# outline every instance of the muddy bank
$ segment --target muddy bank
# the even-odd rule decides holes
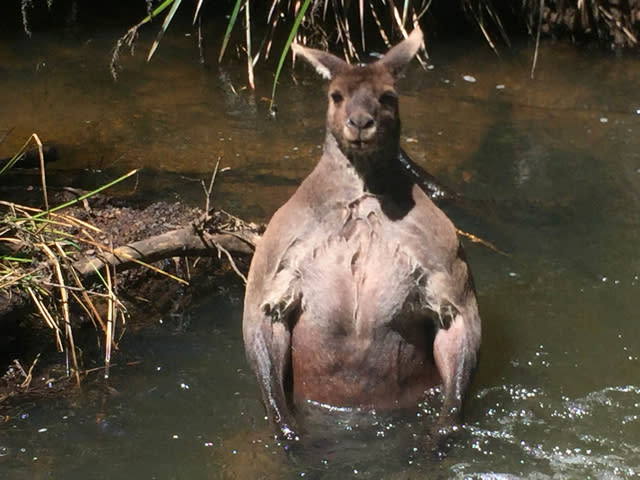
[[[0,380],[0,407],[7,400],[17,396],[48,395],[61,391],[87,374],[89,369],[104,367],[107,338],[113,338],[109,356],[112,362],[125,329],[136,330],[162,318],[182,314],[207,293],[234,282],[242,285],[242,275],[246,273],[255,239],[259,237],[261,227],[243,222],[229,214],[211,209],[209,214],[180,202],[159,201],[143,204],[135,198],[115,198],[98,194],[58,212],[39,226],[30,226],[20,216],[26,214],[36,218],[43,197],[39,188],[13,188],[0,186],[2,228],[0,235],[4,275],[0,298],[0,335],[2,339],[0,365],[8,370]],[[61,205],[85,193],[71,187],[49,191],[49,205]],[[59,246],[66,254],[55,262],[47,253]],[[44,231],[55,224],[55,238]],[[62,295],[61,283],[65,285],[67,296]],[[48,245],[41,249],[38,240]]]
[[[559,37],[579,38],[586,40],[595,38],[609,48],[614,49],[637,47],[640,34],[640,1],[636,0],[624,1],[617,0],[584,2],[584,1],[562,1],[543,1],[541,20],[541,26],[544,33]],[[529,10],[534,9],[529,4]],[[538,2],[525,2],[530,4]]]

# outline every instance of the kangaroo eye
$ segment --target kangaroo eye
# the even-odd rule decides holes
[[[330,94],[330,96],[331,98],[336,105],[340,104],[343,100],[344,99],[342,95],[339,91],[335,91]]]
[[[389,107],[394,107],[397,103],[397,96],[395,92],[390,91],[386,91],[380,96],[379,101],[381,105]]]

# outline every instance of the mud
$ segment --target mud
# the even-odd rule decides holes
[[[56,352],[53,334],[39,315],[33,303],[20,282],[0,290],[0,366],[8,369],[0,379],[0,411],[10,407],[11,401],[20,398],[67,394],[75,382],[60,362],[62,355]],[[188,286],[149,268],[141,267],[119,272],[115,278],[115,290],[126,311],[126,330],[136,330],[157,322],[159,318],[184,315],[188,308],[195,306],[204,293],[241,280],[231,269],[226,259],[203,257],[199,258],[172,258],[154,262],[153,267],[188,281]],[[158,201],[144,204],[135,198],[120,198],[97,195],[63,211],[101,230],[94,234],[94,240],[105,247],[116,247],[152,237],[189,225],[202,216],[203,211],[180,202]],[[71,303],[74,334],[77,350],[83,351],[82,368],[87,369],[99,365],[104,352],[98,346],[102,333],[93,327],[88,317],[79,306]],[[42,194],[39,188],[17,187],[0,187],[0,197],[6,202],[41,207]],[[85,192],[68,188],[49,191],[49,205],[58,205],[73,199]],[[85,246],[75,254],[75,258],[94,255],[98,247]],[[247,260],[238,257],[237,263],[239,270],[247,272]],[[84,285],[98,291],[105,290],[97,280],[92,286]],[[10,206],[2,205],[2,216],[10,213]],[[107,308],[98,302],[97,308]],[[4,232],[4,236],[11,236],[11,232]],[[68,231],[72,236],[78,232]]]

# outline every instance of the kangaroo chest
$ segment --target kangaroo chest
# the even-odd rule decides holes
[[[377,329],[388,327],[391,322],[397,322],[399,316],[410,313],[418,301],[422,269],[412,254],[406,247],[406,238],[412,234],[402,221],[392,221],[383,212],[378,198],[372,195],[365,194],[341,207],[322,229],[323,235],[316,239],[318,243],[311,248],[303,255],[299,264],[301,300],[306,320],[313,323],[313,328],[322,328],[325,332],[338,331],[361,337],[374,337]]]
[[[407,240],[412,234],[408,223],[391,220],[384,214],[377,197],[364,195],[349,204],[331,222],[331,227],[313,248],[309,249],[298,264],[301,311],[293,328],[292,354],[294,397],[303,403],[309,399],[332,405],[372,405],[383,408],[411,405],[421,397],[425,389],[437,384],[440,380],[432,362],[431,344],[434,325],[423,310],[425,271],[408,246],[415,243]]]

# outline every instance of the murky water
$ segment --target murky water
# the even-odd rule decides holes
[[[396,478],[632,478],[640,476],[640,213],[640,66],[635,58],[614,59],[560,45],[544,45],[534,80],[529,79],[531,50],[525,48],[500,61],[482,45],[449,47],[434,44],[431,51],[435,68],[423,73],[416,64],[402,84],[403,144],[413,158],[469,200],[448,211],[459,227],[494,243],[506,256],[467,241],[467,253],[475,275],[484,327],[482,359],[467,408],[466,423],[449,457],[438,463],[417,451],[426,413],[417,408],[411,418],[385,418],[373,414],[334,421],[339,433],[316,452],[287,455],[270,438],[256,387],[244,359],[240,334],[242,288],[232,284],[227,295],[216,293],[182,322],[169,318],[146,331],[128,334],[122,348],[142,363],[114,368],[107,390],[97,379],[76,400],[31,402],[0,426],[0,478]],[[317,78],[297,66],[297,86],[286,74],[279,89],[279,120],[269,121],[263,96],[268,96],[270,72],[263,69],[255,97],[243,89],[242,62],[228,61],[223,69],[199,67],[193,38],[176,29],[166,37],[154,61],[144,65],[142,47],[134,58],[125,58],[118,84],[108,78],[108,54],[119,31],[71,39],[62,37],[11,38],[0,45],[0,132],[16,127],[0,148],[0,156],[9,156],[33,132],[59,145],[62,160],[50,166],[50,177],[60,183],[97,184],[135,167],[144,167],[136,187],[144,194],[204,203],[200,179],[208,179],[218,157],[229,170],[219,177],[215,192],[216,204],[251,219],[264,220],[285,200],[318,158],[323,129],[324,98]]]

